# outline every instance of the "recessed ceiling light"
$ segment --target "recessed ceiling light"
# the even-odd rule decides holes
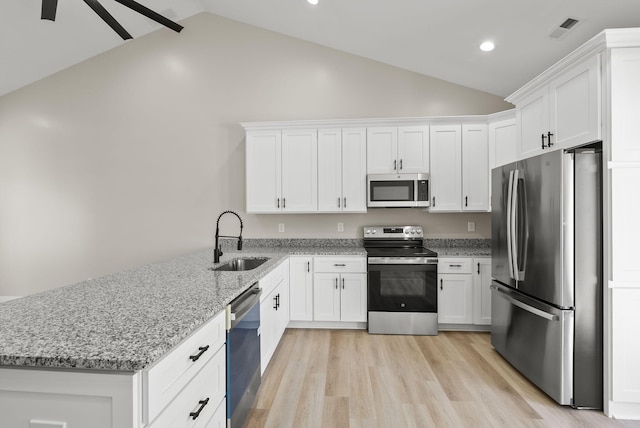
[[[480,49],[483,51],[488,52],[494,50],[495,46],[493,42],[489,41],[485,41],[480,45]]]
[[[307,0],[308,3],[312,5],[316,5],[318,4],[318,0]]]

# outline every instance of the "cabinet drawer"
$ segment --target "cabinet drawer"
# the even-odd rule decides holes
[[[318,256],[314,258],[314,272],[319,273],[363,273],[367,271],[366,258],[359,256],[350,256],[332,257]]]
[[[472,270],[471,266],[472,264],[472,258],[438,258],[438,274],[457,273],[466,273],[470,274]]]
[[[285,260],[276,267],[264,277],[259,281],[259,285],[262,290],[262,300],[271,293],[274,288],[284,280],[288,272],[288,260]]]
[[[220,419],[220,407],[226,410],[225,402],[226,378],[226,348],[224,345],[204,366],[177,396],[166,407],[155,421],[151,424],[149,428],[195,428],[215,426],[212,422],[216,419]],[[191,414],[200,411],[195,420]]]
[[[167,405],[218,352],[224,344],[226,339],[225,320],[225,312],[223,311],[186,339],[163,358],[143,373],[143,377],[147,394],[148,421],[153,420]]]

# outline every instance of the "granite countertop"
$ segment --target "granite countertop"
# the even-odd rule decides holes
[[[290,255],[367,255],[360,240],[309,240],[246,240],[244,250],[240,252],[226,249],[220,264],[238,257],[269,257],[268,261],[254,270],[242,272],[212,271],[212,250],[206,250],[174,258],[164,262],[151,264],[10,301],[0,304],[0,367],[29,367],[133,372],[143,369],[159,359],[198,328],[224,309],[226,305],[250,286],[263,277]],[[440,257],[491,255],[486,240],[438,240],[425,240],[425,246],[437,252]]]
[[[212,250],[201,251],[172,259],[166,262],[151,264],[6,302],[0,306],[0,367],[31,367],[84,369],[118,371],[138,371],[152,364],[199,327],[220,312],[231,301],[290,255],[367,255],[362,247],[318,246],[246,248],[243,252],[225,251],[220,264],[237,257],[270,257],[269,261],[251,271],[239,272],[212,271]]]

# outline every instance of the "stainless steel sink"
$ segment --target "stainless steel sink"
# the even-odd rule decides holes
[[[222,265],[212,269],[216,271],[246,271],[254,269],[265,263],[270,258],[259,257],[254,258],[240,258],[232,260]]]

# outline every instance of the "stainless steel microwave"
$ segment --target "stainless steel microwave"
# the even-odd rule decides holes
[[[384,207],[389,208],[393,207],[397,208],[402,207],[429,207],[429,174],[374,174],[367,176],[367,207]]]

